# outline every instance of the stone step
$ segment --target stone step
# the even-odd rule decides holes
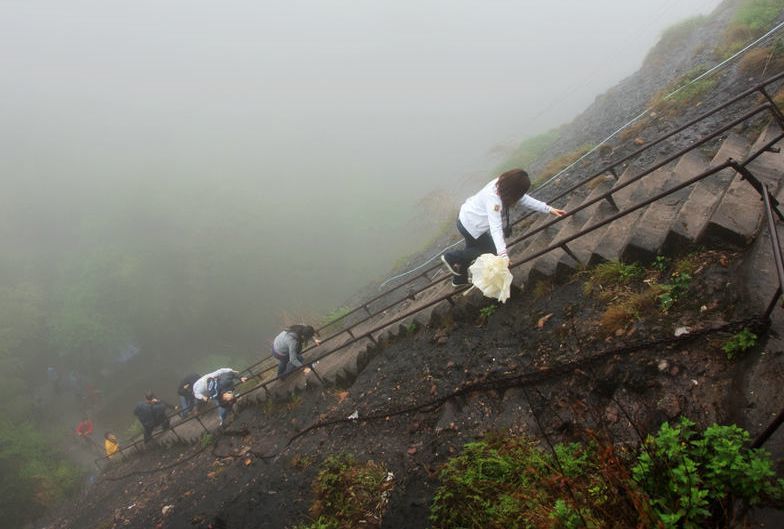
[[[546,280],[553,278],[557,281],[562,281],[566,279],[580,266],[567,252],[560,248],[556,248],[536,260],[529,274],[529,281]],[[599,206],[600,202],[582,210],[560,223],[562,227],[553,239],[553,243],[559,242],[573,235],[581,230]],[[584,203],[592,200],[610,190],[615,183],[615,178],[609,175],[598,177],[588,197],[584,199],[580,199],[578,203],[568,203],[566,210],[570,211]],[[571,250],[571,241],[567,246]]]
[[[664,254],[682,253],[698,240],[713,212],[719,203],[733,177],[735,172],[728,168],[706,178],[697,183],[682,206],[666,237],[662,249]],[[722,142],[720,147],[708,167],[714,167],[725,162],[730,158],[739,160],[746,156],[750,146],[748,141],[738,134],[730,133]]]
[[[591,254],[588,264],[593,265],[619,258],[622,254],[632,228],[638,219],[644,214],[647,207],[639,209],[620,218],[611,223],[604,232],[602,238],[598,241]],[[661,191],[669,178],[672,170],[668,164],[645,176],[633,184],[614,194],[616,204],[621,210],[637,204],[656,194]]]
[[[596,229],[569,243],[569,248],[577,258],[579,262],[575,262],[570,256],[562,256],[556,268],[556,277],[565,276],[577,268],[587,266],[594,248],[604,235],[608,227],[604,226]],[[618,212],[614,204],[607,200],[602,200],[590,208],[591,214],[587,222],[583,225],[582,230],[594,226],[610,216]],[[630,179],[635,171],[630,165],[615,182],[611,181],[612,188],[616,188]],[[628,187],[619,191],[624,197],[629,194]]]
[[[707,244],[728,244],[733,246],[744,247],[751,243],[759,228],[763,218],[763,204],[759,193],[738,174],[735,175],[698,239],[699,242]],[[784,153],[765,152],[748,164],[747,169],[766,185],[773,194],[778,190],[784,165]],[[780,132],[778,127],[767,127],[754,143],[752,151],[758,150],[767,142]]]
[[[674,193],[651,204],[633,226],[621,256],[622,260],[628,262],[648,262],[654,259],[662,246],[672,225],[676,219],[682,205],[689,196],[694,185]],[[669,189],[684,182],[706,170],[708,166],[708,159],[695,149],[684,155],[677,163],[669,178],[665,184],[664,189]]]

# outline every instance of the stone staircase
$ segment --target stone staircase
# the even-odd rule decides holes
[[[759,231],[763,214],[762,202],[757,192],[732,169],[725,169],[694,184],[569,242],[568,251],[558,248],[513,268],[514,282],[521,289],[531,281],[563,281],[576,271],[607,260],[650,261],[658,255],[683,252],[697,244],[744,247],[753,241]],[[298,371],[274,383],[276,362],[271,358],[260,365],[254,372],[268,371],[239,389],[243,395],[237,407],[253,406],[267,399],[287,399],[291,394],[322,383],[348,385],[361,372],[376,352],[386,343],[408,333],[411,325],[424,325],[445,311],[449,311],[453,302],[448,296],[453,290],[448,281],[440,281],[360,324],[320,345],[305,352],[308,362],[337,349],[314,364],[315,372]],[[565,204],[556,204],[569,211],[594,200],[611,189],[617,189],[611,200],[601,200],[510,248],[510,261],[515,264],[656,194],[669,189],[729,159],[743,161],[781,131],[774,125],[769,125],[752,141],[736,133],[729,133],[718,141],[718,149],[710,156],[697,148],[624,188],[619,187],[642,171],[629,166],[618,179],[610,175],[597,177],[568,196]],[[747,166],[775,194],[780,190],[784,168],[784,154],[769,150],[760,155]],[[217,429],[217,416],[214,412],[200,417],[204,427],[194,420],[173,425],[172,430],[156,438],[160,443],[195,442],[207,431]],[[553,221],[550,215],[535,215],[525,226],[529,232]],[[478,302],[482,295],[474,290],[467,296]],[[447,275],[437,270],[431,280]]]

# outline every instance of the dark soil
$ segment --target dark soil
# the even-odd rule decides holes
[[[537,300],[528,292],[515,292],[511,300],[486,318],[489,301],[469,295],[450,314],[435,318],[427,327],[405,331],[393,342],[381,347],[370,363],[349,388],[315,388],[284,402],[246,408],[214,443],[175,449],[154,448],[128,462],[114,464],[83,496],[43,526],[53,528],[242,528],[285,528],[307,520],[314,497],[310,487],[320,462],[333,453],[351,453],[360,461],[370,459],[384,463],[395,475],[395,486],[382,527],[411,529],[428,527],[428,511],[440,466],[465,443],[493,431],[522,432],[548,442],[583,438],[587,429],[620,443],[635,443],[662,422],[685,414],[703,425],[728,420],[738,407],[732,384],[742,363],[729,361],[719,347],[730,334],[697,332],[747,315],[739,300],[736,272],[739,261],[733,253],[704,253],[688,294],[667,315],[655,310],[635,323],[608,335],[595,323],[606,305],[583,295],[580,278]],[[674,329],[687,325],[692,340],[673,340]],[[324,423],[290,442],[291,437],[313,425]],[[356,410],[359,420],[343,420]]]

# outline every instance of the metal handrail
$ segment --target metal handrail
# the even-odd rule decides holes
[[[784,128],[784,116],[764,89],[769,84],[784,78],[784,71],[751,88],[657,139],[619,160],[607,165],[603,169],[573,185],[551,200],[555,202],[597,177],[608,172],[655,145],[755,92],[761,92],[768,102],[749,111],[697,142],[655,164],[638,175],[616,185],[610,190],[570,211],[564,216],[545,223],[510,242],[510,247],[530,238],[553,225],[566,219],[600,201],[609,199],[615,193],[698,147],[715,138],[746,120],[768,110]],[[403,300],[392,303],[374,313],[368,309],[368,305],[409,283],[426,276],[430,271],[440,266],[436,265],[410,280],[366,302],[332,322],[319,328],[321,330],[362,309],[369,313],[367,317],[324,339],[322,344],[332,340],[347,332],[351,338],[333,350],[327,351],[305,363],[302,367],[309,367],[320,380],[313,364],[361,341],[369,340],[375,343],[374,334],[407,318],[453,297],[457,292],[449,292],[381,323],[357,336],[351,331],[389,309],[400,304]],[[749,172],[746,165],[784,137],[784,133],[778,135],[740,163],[730,160],[708,170],[674,187],[627,208],[610,217],[559,241],[518,261],[510,263],[510,269],[520,266],[588,233],[592,232],[660,199],[678,191],[731,166],[753,184],[753,180],[746,177]],[[209,431],[199,417],[219,407],[215,405],[179,422],[176,426],[196,420],[205,432]],[[241,371],[258,378],[272,370],[274,365],[253,374],[253,369],[270,360],[266,358]],[[267,385],[282,379],[276,376],[246,391],[243,396],[261,389],[267,392]],[[448,279],[443,278],[432,281],[414,292],[414,296]],[[777,263],[777,270],[780,274],[779,294],[784,288],[784,264]],[[140,439],[122,448],[119,452],[124,458],[124,451],[139,447]],[[766,187],[761,193],[768,206],[770,197]],[[107,456],[96,459],[96,463],[110,460]],[[520,223],[532,214],[527,214],[514,223]],[[165,432],[159,432],[152,437],[158,437]],[[308,347],[303,354],[315,348]],[[167,418],[173,418],[178,414],[174,413]],[[775,255],[781,258],[780,250]],[[781,212],[775,209],[776,213],[781,216]]]

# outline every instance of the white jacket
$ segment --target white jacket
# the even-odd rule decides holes
[[[209,400],[208,381],[211,378],[216,378],[225,373],[232,372],[237,372],[230,368],[222,368],[205,375],[198,379],[193,385],[193,392],[196,399],[203,400]]]
[[[506,246],[503,233],[502,204],[501,199],[497,193],[496,186],[498,177],[483,187],[478,193],[468,198],[461,207],[459,214],[459,220],[472,237],[478,238],[489,230],[499,256],[506,255]],[[552,208],[545,203],[531,197],[526,194],[517,202],[523,206],[542,213],[549,213]]]

